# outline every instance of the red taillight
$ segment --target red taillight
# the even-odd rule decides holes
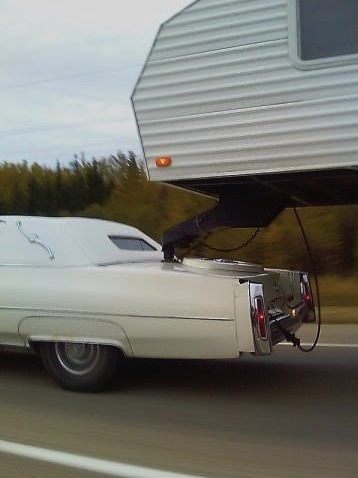
[[[308,274],[301,274],[301,299],[302,303],[305,307],[305,315],[302,322],[313,322],[316,320],[315,313],[314,299],[309,281]]]
[[[305,276],[301,282],[301,294],[302,300],[308,307],[312,307],[312,296],[309,283]]]
[[[267,325],[266,314],[265,306],[263,298],[264,297],[258,296],[256,297],[255,298],[255,312],[258,331],[259,335],[261,339],[267,339],[268,337]]]

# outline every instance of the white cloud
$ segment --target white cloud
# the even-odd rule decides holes
[[[84,151],[90,156],[99,156],[116,152],[119,148],[139,150],[139,143],[130,103],[130,95],[159,25],[180,9],[189,4],[190,0],[103,0],[99,2],[87,0],[62,0],[56,3],[45,0],[34,0],[27,2],[20,0],[1,0],[0,5],[0,38],[2,46],[0,53],[1,68],[0,73],[0,160],[19,161],[26,159],[52,164],[59,158],[65,161],[71,159],[74,153]]]

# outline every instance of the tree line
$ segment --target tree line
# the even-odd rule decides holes
[[[77,157],[67,165],[57,164],[56,168],[51,168],[35,163],[23,162],[19,164],[0,162],[0,215],[13,215],[82,216],[118,221],[137,227],[155,239],[159,241],[163,232],[171,226],[212,207],[216,202],[212,199],[159,183],[149,182],[142,164],[133,152],[127,154],[119,153],[106,158],[86,160],[85,156]],[[358,262],[358,206],[341,206],[337,207],[305,208],[299,211],[309,239],[318,272],[322,274],[356,274]],[[252,242],[238,252],[215,252],[199,242],[190,254],[209,257],[221,257],[262,263],[266,266],[306,269],[310,267],[306,250],[292,211],[286,210],[267,228],[263,229]],[[206,239],[207,245],[225,249],[231,249],[247,241],[253,235],[254,230],[241,229],[216,232]]]

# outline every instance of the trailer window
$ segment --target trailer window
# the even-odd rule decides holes
[[[303,60],[310,60],[328,57],[333,57],[358,53],[358,4],[357,0],[298,0],[299,38],[300,55]]]
[[[358,53],[358,0],[296,0],[291,2],[293,22],[291,24],[291,37],[294,54],[298,61],[307,64],[317,65],[329,63],[338,60],[341,64],[343,60],[351,61]]]

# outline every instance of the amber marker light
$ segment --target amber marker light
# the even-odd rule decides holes
[[[168,167],[170,166],[172,161],[171,157],[166,157],[162,156],[164,157],[157,157],[156,160],[156,166],[159,167]]]

